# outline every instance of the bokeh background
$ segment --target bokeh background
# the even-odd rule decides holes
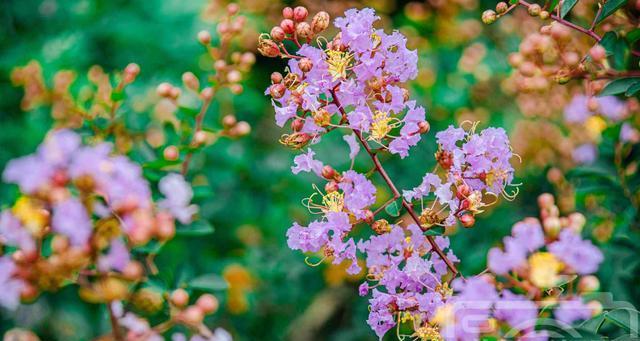
[[[570,99],[571,90],[554,91],[551,85],[535,99],[518,94],[509,83],[511,72],[506,56],[517,49],[522,37],[541,25],[519,11],[492,26],[484,26],[479,19],[483,9],[495,7],[495,1],[465,0],[390,1],[286,1],[240,0],[240,12],[247,17],[247,25],[235,48],[241,51],[254,51],[258,34],[277,24],[281,7],[296,4],[307,5],[312,14],[321,9],[329,11],[333,18],[348,7],[373,7],[379,12],[387,29],[397,28],[409,37],[411,47],[419,49],[420,76],[410,85],[414,96],[426,107],[432,130],[408,159],[390,158],[384,161],[400,188],[417,186],[425,172],[433,167],[434,133],[450,125],[469,120],[506,128],[517,152],[524,158],[518,166],[519,197],[513,202],[504,201],[480,216],[473,230],[452,231],[453,250],[457,251],[463,274],[476,274],[485,268],[487,250],[508,234],[514,222],[537,213],[536,198],[541,192],[555,192],[564,213],[579,209],[590,216],[586,229],[601,245],[607,257],[600,274],[603,290],[615,292],[616,299],[639,303],[637,245],[622,247],[608,242],[618,237],[630,241],[627,232],[634,222],[624,214],[629,206],[622,195],[611,194],[606,205],[598,194],[598,184],[582,181],[571,169],[572,132],[556,122],[564,104]],[[358,296],[356,288],[362,278],[346,276],[341,266],[322,265],[315,269],[304,264],[304,256],[286,248],[285,231],[293,221],[308,222],[310,216],[299,202],[311,193],[312,176],[294,176],[289,172],[294,153],[276,142],[282,132],[274,123],[272,109],[263,91],[268,85],[271,71],[283,69],[283,62],[258,56],[256,64],[244,82],[244,92],[240,96],[223,95],[212,107],[205,124],[218,125],[221,115],[232,113],[251,124],[252,134],[239,139],[221,139],[193,161],[198,181],[211,185],[211,191],[199,199],[201,216],[215,226],[215,234],[205,237],[178,237],[163,249],[157,260],[164,279],[177,283],[196,274],[212,273],[229,283],[215,293],[225,307],[208,320],[212,326],[223,326],[239,340],[320,339],[345,340],[375,340],[375,336],[366,324],[367,300]],[[139,64],[142,72],[127,92],[129,97],[123,110],[128,115],[153,115],[161,109],[155,103],[155,85],[166,80],[179,85],[182,73],[188,70],[200,75],[211,69],[195,36],[203,28],[215,33],[215,22],[223,12],[227,2],[199,0],[2,0],[0,4],[0,170],[12,158],[32,152],[53,123],[49,106],[26,110],[21,105],[24,89],[11,84],[12,70],[33,60],[40,62],[45,82],[50,85],[57,70],[69,69],[83,76],[95,64],[107,71],[119,70],[132,61]],[[12,313],[0,312],[0,333],[16,325],[32,328],[46,340],[88,340],[109,329],[103,310],[81,302],[71,287]],[[316,148],[321,158],[337,168],[348,167],[347,145],[336,137]],[[7,205],[16,199],[16,188],[4,185],[0,187],[0,205]],[[80,77],[70,91],[80,91],[87,78]],[[356,161],[356,169],[369,169],[365,158]],[[387,188],[380,187],[381,201]]]

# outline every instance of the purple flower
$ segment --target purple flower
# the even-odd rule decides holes
[[[360,150],[360,145],[355,134],[350,134],[352,135],[344,135],[343,137],[344,141],[348,144],[350,152],[349,153],[349,159],[354,160]]]
[[[591,164],[596,160],[597,156],[597,149],[595,145],[589,143],[585,143],[575,148],[572,153],[572,157],[575,162],[579,164]]]
[[[0,306],[10,310],[15,310],[18,306],[20,302],[20,295],[24,285],[22,281],[14,277],[14,273],[16,270],[16,266],[12,259],[8,256],[2,256],[0,259]]]
[[[625,143],[638,143],[640,140],[640,132],[629,124],[630,123],[626,122],[621,126],[620,135],[620,140]]]
[[[440,145],[443,150],[448,151],[452,151],[457,148],[456,143],[464,139],[467,133],[461,128],[456,128],[451,125],[445,130],[437,133],[436,136],[437,143]]]
[[[100,257],[98,261],[98,268],[102,271],[116,270],[121,272],[126,267],[130,260],[130,256],[129,251],[123,241],[119,239],[115,239],[111,241],[109,250],[106,255]]]
[[[81,246],[87,243],[92,233],[92,223],[85,208],[80,201],[74,198],[71,198],[56,204],[53,209],[52,226],[53,231],[64,235],[68,237],[72,245],[77,246]]]
[[[314,159],[315,153],[312,149],[309,148],[306,154],[302,154],[298,155],[294,158],[294,164],[291,168],[293,174],[297,174],[302,171],[306,172],[310,172],[312,171],[317,175],[321,177],[323,165],[321,161]]]
[[[339,186],[339,188],[343,190],[345,207],[351,211],[357,218],[361,219],[365,217],[365,213],[364,210],[371,205],[375,203],[376,197],[376,188],[365,176],[352,170],[350,170],[343,173],[343,179]]]
[[[582,320],[586,320],[590,318],[592,313],[590,308],[585,304],[584,304],[580,298],[576,298],[567,300],[560,302],[559,306],[554,310],[554,315],[557,320],[566,324],[572,324],[577,321]]]
[[[369,8],[365,8],[361,10],[353,9],[345,10],[345,17],[336,18],[334,24],[341,32],[341,38],[343,43],[348,45],[354,52],[365,52],[373,48],[373,42],[371,38],[371,35],[373,31],[373,23],[379,19],[374,10]]]
[[[600,250],[588,240],[584,240],[576,233],[573,230],[565,228],[560,232],[559,239],[548,246],[549,251],[557,257],[563,262],[570,266],[575,272],[581,275],[591,274],[597,271],[600,264],[604,258]]]
[[[576,95],[564,109],[564,116],[566,121],[570,123],[583,123],[593,114],[588,108],[588,98],[583,95]]]
[[[8,209],[0,213],[0,242],[7,245],[14,246],[26,251],[33,251],[36,247],[34,239],[28,231],[24,228],[20,222]]]
[[[515,294],[507,290],[503,290],[500,300],[496,301],[494,316],[498,319],[507,322],[511,328],[515,328],[517,330],[525,331],[534,329],[538,316],[538,308],[535,303],[528,299],[524,296]]]
[[[168,210],[177,220],[184,224],[187,224],[191,222],[193,217],[198,211],[198,206],[190,204],[193,197],[193,191],[190,184],[186,181],[182,175],[176,173],[172,173],[163,177],[159,183],[159,191],[166,197],[158,202],[158,207]]]
[[[7,165],[2,175],[3,181],[10,183],[14,183],[19,186],[21,191],[27,194],[33,194],[39,189],[47,185],[54,173],[54,169],[37,155],[30,155],[24,157],[13,159]]]

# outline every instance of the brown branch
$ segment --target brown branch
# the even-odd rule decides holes
[[[212,101],[212,98],[205,98],[200,111],[196,117],[196,121],[195,130],[192,138],[192,142],[194,141],[196,134],[202,131],[203,125],[203,121],[207,110]],[[182,174],[183,176],[187,174],[189,166],[193,156],[193,152],[191,150],[187,155],[182,165]]]
[[[123,341],[124,339],[121,334],[120,328],[119,324],[112,307],[112,302],[107,302],[107,306],[110,319],[110,321],[112,329],[112,334],[115,340],[118,341]]]
[[[402,196],[380,162],[376,152],[372,151],[368,143],[364,139],[360,131],[353,129],[354,132],[374,163],[376,170],[383,178],[385,182],[392,192],[395,197],[399,198]],[[451,262],[440,248],[435,242],[433,236],[426,236],[427,239],[433,250],[442,259],[453,274],[452,278],[455,278],[459,273],[455,265]],[[421,224],[418,216],[413,209],[412,205],[402,198],[402,205],[416,223],[424,231],[428,231]],[[343,116],[346,117],[346,113],[340,103],[336,95],[335,90],[332,90],[331,93],[334,103],[338,108]]]

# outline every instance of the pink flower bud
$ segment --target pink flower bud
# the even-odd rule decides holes
[[[309,40],[310,39],[314,36],[314,32],[312,31],[311,27],[308,23],[304,22],[300,22],[296,27],[295,31],[298,37]]]
[[[286,90],[286,88],[283,83],[279,83],[271,85],[270,90],[270,95],[274,98],[278,99],[283,97]]]
[[[285,31],[284,31],[282,27],[278,26],[274,26],[271,31],[270,34],[271,38],[276,42],[280,42],[283,41],[286,37]]]
[[[469,214],[463,214],[459,219],[461,223],[465,228],[469,228],[473,226],[475,223],[475,219],[473,215]]]
[[[286,7],[282,10],[282,14],[285,19],[293,19],[294,14],[294,10],[290,7]]]
[[[201,43],[203,45],[209,45],[211,41],[211,35],[208,31],[204,30],[203,30],[199,32],[198,33],[197,38],[200,44]]]
[[[299,62],[298,66],[302,72],[308,72],[313,68],[313,64],[310,58],[302,58]]]
[[[173,161],[177,160],[179,157],[179,151],[177,147],[173,145],[171,145],[166,147],[163,151],[163,156],[166,160]]]
[[[293,20],[297,21],[295,22],[300,22],[304,21],[307,17],[308,15],[308,11],[305,7],[301,6],[297,6],[293,11]]]
[[[285,33],[289,34],[293,34],[295,31],[295,23],[290,19],[283,19],[280,24],[279,26],[282,28]]]
[[[282,74],[278,72],[273,72],[271,75],[271,79],[272,83],[277,84],[282,82],[283,78]]]
[[[321,11],[316,14],[313,18],[311,23],[311,27],[314,33],[319,33],[325,30],[329,26],[330,22],[330,17],[328,13],[324,11]]]

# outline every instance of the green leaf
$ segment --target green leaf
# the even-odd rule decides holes
[[[627,46],[626,42],[616,33],[611,30],[604,35],[599,44],[604,47],[607,53],[607,56],[613,56],[612,61],[614,68],[620,68],[624,67],[624,62],[626,54]]]
[[[597,334],[604,323],[605,322],[605,318],[604,314],[600,314],[595,316],[590,319],[585,321],[580,324],[580,328],[584,330],[590,331],[592,333]]]
[[[578,0],[565,0],[562,5],[560,13],[561,18],[564,18],[572,9],[578,2]]]
[[[626,90],[625,95],[625,96],[629,97],[633,96],[640,91],[640,82],[639,82],[632,85]]]
[[[602,10],[595,23],[599,23],[605,19],[627,3],[627,0],[608,0],[603,6]]]
[[[397,201],[395,201],[385,207],[385,211],[391,216],[394,217],[398,217],[400,214],[400,209],[398,203],[397,205]]]
[[[193,222],[189,225],[177,227],[176,230],[176,235],[181,236],[202,236],[212,234],[214,231],[214,227],[208,222],[204,220],[199,220]]]
[[[606,320],[624,329],[627,333],[638,334],[638,327],[634,322],[632,327],[632,319],[637,319],[640,313],[634,309],[618,308],[605,313],[604,315]]]
[[[616,95],[620,94],[625,93],[633,86],[640,82],[640,78],[635,77],[633,78],[623,78],[614,80],[608,83],[602,91],[598,95],[599,97],[606,96]]]
[[[547,1],[548,7],[547,7],[549,12],[553,11],[558,4],[560,0],[550,0],[552,1]]]
[[[425,237],[426,236],[439,236],[444,234],[445,230],[445,228],[441,226],[435,226],[424,232]]]
[[[640,39],[640,29],[635,29],[627,33],[626,38],[630,45],[634,43]]]
[[[188,282],[188,286],[193,289],[201,290],[211,292],[217,291],[224,290],[228,287],[228,283],[220,276],[216,274],[206,274],[195,278]]]
[[[126,97],[126,95],[124,91],[113,91],[110,97],[113,102],[118,102],[124,100]]]

